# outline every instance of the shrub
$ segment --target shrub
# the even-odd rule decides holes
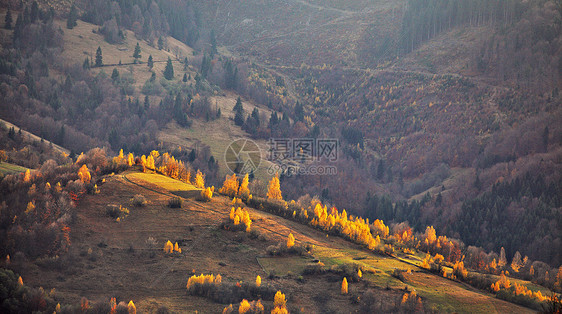
[[[221,225],[223,229],[236,231],[240,230],[244,230],[247,232],[251,232],[251,225],[252,221],[247,210],[240,207],[239,206],[236,210],[233,206],[230,213],[228,222]]]
[[[106,209],[106,214],[112,218],[119,222],[120,221],[126,217],[129,213],[129,209],[126,208],[120,205],[117,208],[117,205],[108,205]]]
[[[172,197],[168,202],[168,207],[173,208],[181,208],[182,206],[182,202],[183,202],[181,198],[179,197]]]
[[[213,187],[204,189],[201,191],[200,200],[203,201],[207,202],[211,201],[213,195],[214,189],[214,185]]]
[[[141,194],[137,194],[131,199],[131,203],[136,207],[141,207],[146,206],[147,202],[146,198],[142,195]]]

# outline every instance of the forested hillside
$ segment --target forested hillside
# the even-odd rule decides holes
[[[98,146],[115,153],[122,149],[140,156],[155,150],[168,150],[173,157],[207,174],[208,183],[219,184],[228,170],[220,162],[227,144],[209,139],[247,137],[263,145],[271,138],[337,138],[341,152],[336,162],[337,176],[280,175],[280,185],[287,199],[318,198],[321,202],[373,220],[380,219],[398,230],[404,221],[420,234],[432,225],[439,233],[482,248],[467,257],[485,254],[487,266],[502,249],[509,260],[518,254],[557,267],[562,264],[562,209],[560,204],[562,187],[562,94],[562,1],[508,1],[454,0],[364,1],[323,0],[309,1],[202,1],[99,0],[93,1],[5,1],[1,9],[0,94],[0,118],[70,150],[69,159]],[[15,128],[9,135],[12,150],[5,146],[7,158],[29,168],[41,167],[45,143],[20,144]],[[211,138],[206,127],[214,122],[226,127]],[[181,145],[161,134],[181,131]],[[295,164],[302,167],[312,164],[298,159]],[[225,102],[233,116],[225,116]],[[220,96],[230,100],[219,104]],[[258,186],[262,177],[251,182]]]

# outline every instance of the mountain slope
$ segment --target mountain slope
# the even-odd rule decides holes
[[[149,312],[163,306],[178,312],[220,312],[224,306],[199,297],[186,296],[185,284],[191,272],[221,274],[224,282],[253,282],[256,275],[261,275],[263,283],[287,294],[290,308],[313,312],[358,310],[360,305],[339,294],[339,280],[332,275],[304,275],[304,280],[298,280],[299,271],[316,258],[328,266],[353,263],[364,268],[364,278],[360,282],[350,283],[350,295],[360,297],[366,290],[374,290],[385,304],[391,306],[402,296],[404,287],[417,292],[426,308],[434,308],[442,311],[487,312],[492,308],[498,312],[528,312],[524,308],[499,300],[465,285],[426,272],[411,264],[420,261],[416,255],[406,256],[408,263],[386,256],[374,255],[356,245],[337,237],[328,237],[322,232],[270,214],[251,209],[252,227],[260,236],[253,238],[242,232],[227,231],[220,228],[221,221],[228,217],[231,205],[230,198],[217,196],[209,203],[194,201],[194,187],[160,175],[129,171],[121,174],[107,177],[105,183],[100,186],[100,194],[83,197],[77,208],[77,219],[71,231],[72,247],[64,269],[51,269],[46,262],[38,261],[39,267],[25,262],[22,266],[22,277],[26,283],[56,289],[56,293],[64,302],[77,303],[82,295],[91,301],[104,302],[115,296],[120,300],[133,299],[139,310]],[[284,241],[291,232],[299,243],[314,244],[313,257],[269,257],[265,252],[267,246]],[[108,204],[128,206],[131,213],[119,223],[104,214]],[[163,244],[168,240],[180,243],[181,254],[168,255],[162,252]],[[132,207],[129,200],[136,194],[144,194],[149,204],[145,207]],[[165,205],[174,194],[185,196],[182,208],[170,208]],[[394,269],[413,269],[412,275],[406,274],[403,282],[391,276]],[[153,237],[158,243],[151,248],[149,238]],[[267,278],[272,273],[278,275]]]

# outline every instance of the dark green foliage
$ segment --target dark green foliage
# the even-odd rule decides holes
[[[181,208],[183,200],[179,197],[172,197],[168,202],[168,207],[173,208]]]
[[[139,44],[137,41],[137,43],[134,50],[133,57],[133,58],[138,59],[142,58],[141,57],[141,49]]]
[[[117,68],[114,68],[112,72],[111,77],[114,82],[117,80],[119,80],[119,70],[118,72]]]
[[[152,69],[154,64],[152,55],[149,55],[147,62],[147,66],[151,69]]]
[[[341,132],[343,137],[350,145],[354,145],[359,144],[363,147],[363,140],[364,136],[362,131],[356,128],[349,126],[351,127],[344,127]]]
[[[304,121],[304,109],[302,104],[297,101],[294,110],[295,121]]]
[[[102,51],[100,46],[99,45],[96,51],[95,62],[95,66],[97,67],[101,67],[103,64],[103,60]]]
[[[22,286],[18,284],[18,276],[10,270],[4,269],[0,269],[0,300],[3,300],[0,304],[0,312],[5,313],[29,313],[38,311],[45,312],[54,312],[55,303],[45,292],[38,289],[31,289],[24,285]]]
[[[217,45],[216,36],[214,30],[211,30],[210,35],[210,43],[211,47],[210,52],[210,58],[212,59],[217,52]]]
[[[5,17],[5,26],[3,26],[7,29],[12,29],[12,14],[10,9],[8,7],[8,10]]]
[[[244,111],[241,99],[242,98],[238,97],[235,105],[233,108],[233,110],[235,114],[234,121],[236,125],[241,126],[244,124]]]
[[[224,71],[225,69],[224,77],[226,88],[230,89],[234,89],[236,88],[238,84],[237,79],[238,81],[237,75],[238,77],[238,68],[233,64],[232,60],[228,59],[224,64],[223,62]]]
[[[75,5],[72,5],[68,16],[67,19],[66,26],[68,29],[72,29],[76,26],[77,26],[78,13],[76,8]]]
[[[223,282],[221,284],[207,283],[203,284],[195,283],[188,290],[189,294],[208,298],[216,302],[224,304],[233,304],[241,302],[243,299],[252,300],[260,299],[265,300],[272,301],[277,290],[270,286],[263,285],[258,287],[253,283],[243,283],[238,285],[233,283]]]
[[[469,199],[463,202],[460,214],[450,229],[459,232],[462,240],[469,245],[473,245],[492,248],[496,253],[503,246],[508,256],[513,255],[517,250],[533,259],[538,259],[553,265],[560,265],[562,261],[562,255],[557,251],[552,251],[552,244],[561,242],[560,235],[556,230],[562,230],[562,213],[556,209],[562,207],[562,181],[546,182],[542,175],[534,175],[529,173],[510,182],[499,183],[493,186],[492,190],[474,198]],[[480,226],[482,232],[474,232],[474,226]]]
[[[162,50],[164,46],[164,42],[162,37],[161,35],[158,39],[157,45],[159,50]]]
[[[172,61],[170,57],[168,57],[168,58],[164,72],[164,77],[168,80],[172,80],[174,77],[174,71]]]
[[[522,11],[518,2],[506,0],[491,1],[467,0],[453,0],[449,1],[435,0],[409,0],[403,18],[402,29],[400,39],[400,47],[402,51],[406,53],[412,51],[422,43],[451,28],[461,25],[477,26],[504,23],[510,23],[517,20]]]
[[[202,77],[205,78],[207,78],[208,74],[212,71],[211,60],[212,62],[212,57],[208,56],[205,54],[203,57],[201,64],[200,72]]]
[[[184,73],[183,79],[182,80],[183,82],[187,82],[188,80],[187,73]]]

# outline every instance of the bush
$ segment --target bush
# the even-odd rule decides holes
[[[168,207],[173,208],[181,208],[183,200],[179,197],[172,197],[168,202]]]
[[[211,201],[213,195],[214,189],[214,185],[213,187],[204,189],[201,192],[199,200],[207,202]]]
[[[131,199],[131,203],[136,207],[142,207],[146,206],[147,202],[146,198],[142,195],[141,194],[137,194]]]
[[[106,209],[106,214],[112,218],[117,220],[118,221],[119,221],[125,218],[129,214],[129,210],[127,208],[123,207],[120,204],[117,208],[117,205],[108,205]]]

